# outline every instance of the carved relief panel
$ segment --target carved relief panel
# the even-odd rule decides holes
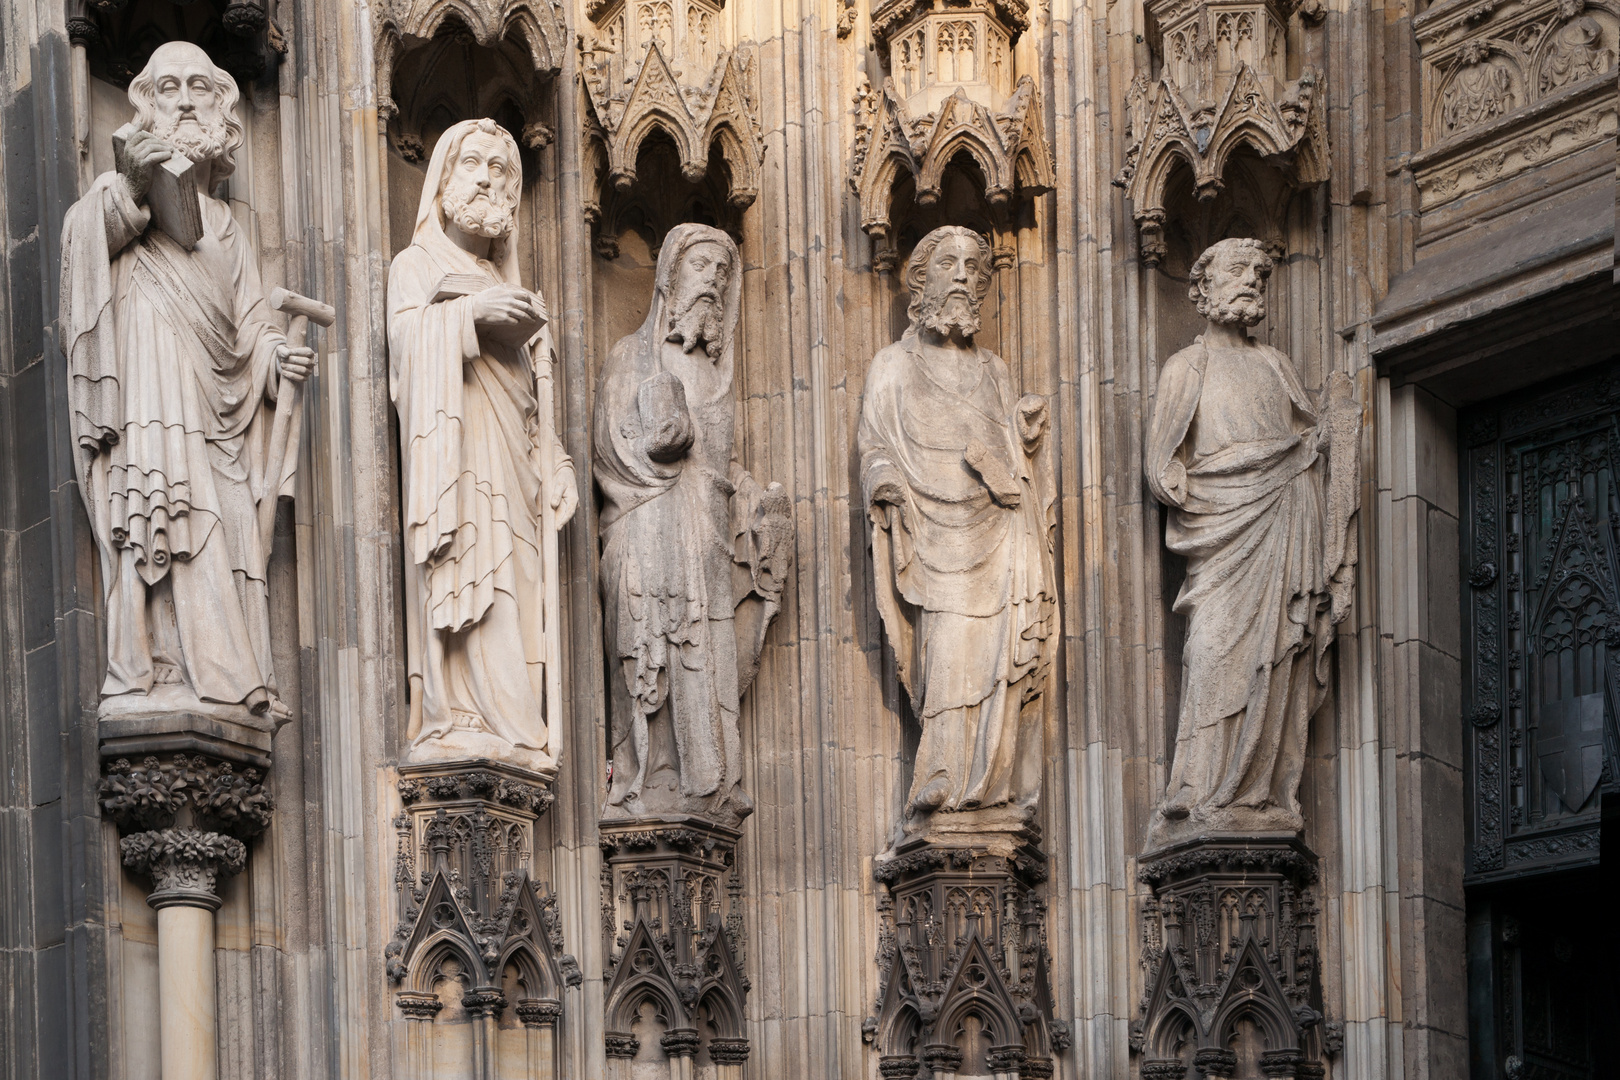
[[[1614,138],[1616,129],[1614,78],[1620,22],[1620,5],[1611,0],[1514,0],[1504,3],[1439,3],[1413,21],[1422,55],[1423,150],[1412,159],[1422,208],[1426,210]]]
[[[1477,410],[1463,419],[1465,672],[1466,762],[1471,838],[1467,868],[1475,881],[1597,862],[1601,790],[1614,784],[1616,714],[1620,699],[1620,375],[1612,370],[1564,389]]]

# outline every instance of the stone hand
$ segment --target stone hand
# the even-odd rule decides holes
[[[1002,463],[991,455],[988,449],[981,441],[974,439],[969,442],[964,451],[964,460],[976,471],[996,502],[1005,508],[1015,508],[1021,503],[1021,493],[1018,484]]]
[[[668,371],[658,373],[642,383],[638,391],[638,406],[642,423],[641,446],[651,460],[662,463],[673,462],[684,456],[693,443],[694,433],[685,395],[684,386],[676,375]]]
[[[869,512],[875,524],[886,529],[895,523],[896,512],[904,505],[906,498],[904,481],[898,470],[891,465],[883,468],[871,493]]]
[[[573,469],[571,465],[564,468],[559,468],[551,479],[550,485],[549,502],[559,528],[572,519],[578,505],[577,480]]]
[[[1047,400],[1044,396],[1030,394],[1023,396],[1018,403],[1016,413],[1018,432],[1026,452],[1033,452],[1038,445],[1046,430],[1049,418],[1049,408]]]
[[[303,383],[316,367],[316,355],[313,349],[306,347],[295,347],[285,344],[278,347],[276,351],[277,366],[280,377],[294,383]]]
[[[1161,475],[1161,485],[1175,506],[1181,506],[1185,502],[1187,478],[1184,464],[1176,458],[1171,458],[1164,468]]]
[[[513,337],[531,335],[539,329],[545,318],[544,305],[538,296],[518,286],[508,285],[496,285],[472,296],[472,312],[475,324],[481,328],[517,332],[504,335]]]
[[[161,163],[169,159],[175,151],[150,131],[138,131],[126,141],[116,155],[116,169],[123,178],[133,199],[138,203],[144,200],[150,188],[153,170]]]

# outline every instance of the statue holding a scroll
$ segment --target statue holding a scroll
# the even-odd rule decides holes
[[[1044,713],[1060,631],[1053,554],[1056,496],[1048,436],[1048,401],[1039,395],[1018,395],[1006,362],[976,343],[981,303],[991,284],[991,253],[984,239],[968,229],[950,226],[934,230],[921,240],[907,265],[911,325],[901,340],[876,354],[868,374],[858,435],[862,487],[871,522],[877,605],[922,731],[903,823],[906,835],[948,840],[952,835],[1021,834],[1032,820],[1042,786]]]
[[[1187,617],[1180,718],[1168,790],[1152,821],[1149,844],[1156,846],[1207,833],[1297,832],[1303,825],[1298,796],[1310,719],[1324,699],[1329,677],[1328,648],[1348,611],[1357,554],[1354,516],[1358,507],[1360,416],[1347,375],[1333,372],[1319,403],[1307,393],[1288,355],[1252,339],[1246,330],[1265,317],[1265,286],[1272,262],[1259,241],[1229,238],[1208,249],[1193,266],[1190,296],[1210,325],[1204,335],[1164,363],[1143,464],[1149,489],[1167,507],[1166,546],[1187,559],[1187,574],[1174,608]]]
[[[557,531],[573,516],[578,499],[574,468],[555,431],[552,390],[553,349],[543,299],[521,285],[513,237],[522,184],[519,150],[512,136],[490,119],[459,122],[442,135],[429,163],[411,245],[396,257],[389,273],[388,320],[391,390],[400,420],[408,665],[411,693],[409,762],[486,758],[545,773],[554,769],[559,749],[560,660]]]
[[[271,655],[266,574],[275,499],[290,492],[297,445],[296,419],[273,423],[277,398],[288,399],[313,369],[312,351],[289,343],[261,288],[256,255],[224,202],[209,193],[232,172],[243,140],[235,81],[195,46],[180,42],[161,45],[128,89],[136,120],[114,136],[117,170],[99,176],[64,221],[60,324],[68,365],[72,432],[79,480],[100,557],[106,590],[107,663],[101,715],[183,712],[206,714],[263,728],[290,715],[278,696]]]

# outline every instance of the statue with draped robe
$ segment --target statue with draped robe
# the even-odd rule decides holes
[[[269,446],[277,396],[307,377],[315,364],[310,349],[290,347],[261,287],[256,255],[226,203],[212,193],[231,174],[244,139],[235,81],[194,44],[161,44],[128,88],[136,119],[114,137],[116,169],[99,176],[64,218],[60,317],[78,478],[99,555],[106,602],[107,668],[102,688],[101,716],[189,711],[268,730],[291,715],[278,694],[270,643],[267,574],[270,534],[260,526],[259,503],[291,494],[298,436],[295,425],[278,451]],[[153,215],[158,203],[175,217],[164,227]]]
[[[594,474],[601,493],[601,586],[608,665],[611,772],[605,819],[695,815],[732,827],[752,810],[752,803],[740,785],[742,752],[738,729],[739,702],[757,674],[765,634],[778,609],[793,546],[791,507],[780,483],[763,489],[736,459],[733,379],[742,278],[738,249],[728,235],[708,226],[686,224],[669,231],[658,254],[653,301],[641,329],[616,343],[601,373],[593,428]]]
[[[1020,833],[1031,823],[1039,799],[1044,758],[1044,713],[1059,636],[1054,554],[1055,488],[1048,438],[1048,402],[1043,396],[1017,393],[1006,362],[974,341],[980,327],[980,306],[992,280],[991,249],[977,233],[949,225],[932,231],[919,243],[906,268],[911,324],[901,340],[878,352],[868,373],[858,432],[862,489],[871,521],[876,598],[903,683],[922,727],[902,828],[907,837]]]
[[[1165,545],[1187,560],[1186,577],[1173,609],[1187,617],[1180,716],[1168,789],[1150,825],[1150,847],[1209,833],[1299,832],[1303,824],[1298,793],[1306,753],[1308,721],[1324,700],[1330,674],[1328,649],[1348,609],[1354,580],[1361,418],[1347,375],[1332,373],[1319,402],[1306,391],[1288,355],[1252,339],[1246,328],[1262,321],[1271,259],[1255,239],[1228,239],[1207,250],[1193,266],[1190,296],[1209,323],[1206,333],[1164,363],[1143,461],[1148,487],[1168,509]]]
[[[399,415],[403,490],[406,633],[411,696],[407,759],[414,763],[482,757],[545,773],[554,769],[559,750],[560,662],[557,533],[573,515],[578,499],[574,468],[554,429],[552,386],[553,346],[543,299],[521,285],[513,239],[522,184],[520,153],[512,136],[489,119],[458,122],[440,137],[429,164],[411,244],[391,264],[387,297],[391,392]]]

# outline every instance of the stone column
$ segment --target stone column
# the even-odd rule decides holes
[[[560,1001],[549,999],[521,999],[516,1005],[515,1012],[525,1026],[527,1055],[527,1076],[532,1080],[552,1080],[556,1072],[555,1039],[562,1008]]]
[[[153,880],[148,902],[158,913],[159,1040],[163,1080],[215,1080],[217,1068],[215,945],[214,913],[221,907],[217,882],[246,868],[245,842],[265,830],[274,808],[255,768],[237,773],[229,762],[182,754],[167,759],[149,755],[134,767],[123,757],[110,764],[100,786],[101,808],[125,836],[119,841],[123,866]]]

